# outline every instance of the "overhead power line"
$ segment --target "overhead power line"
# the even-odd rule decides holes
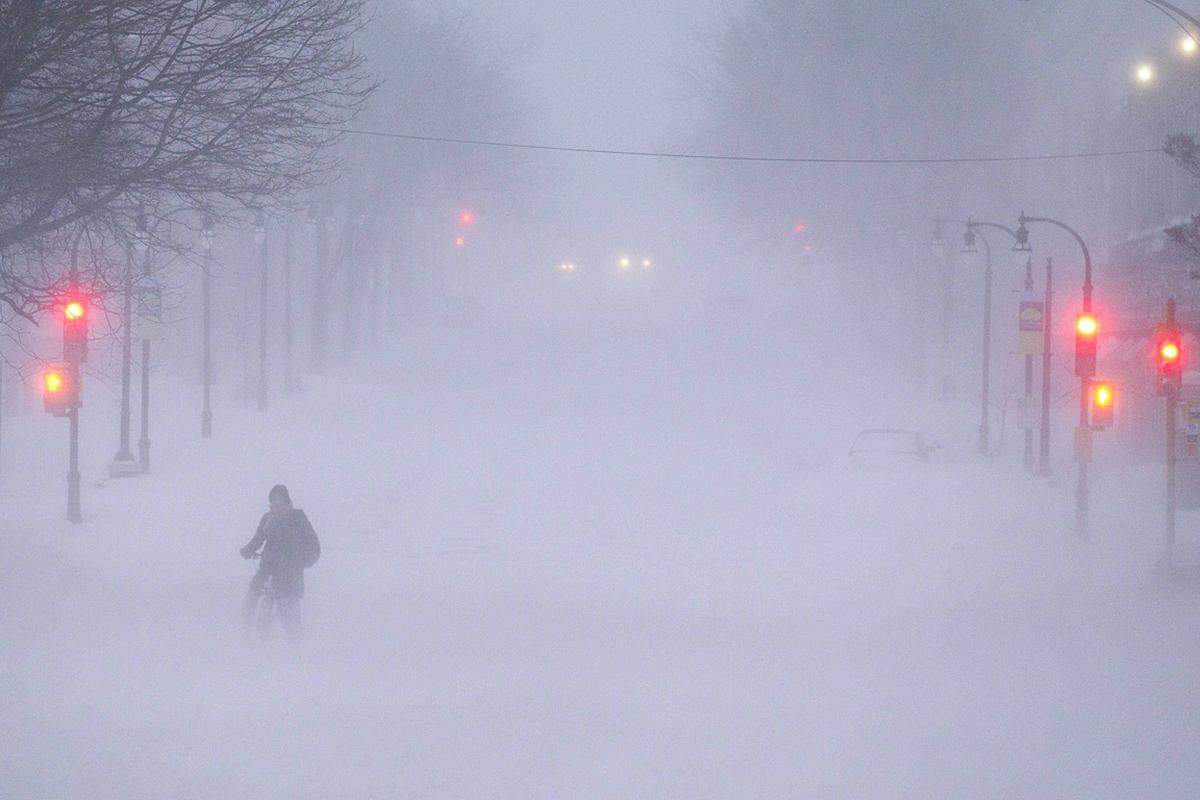
[[[1093,159],[1163,153],[1162,147],[1102,151],[1090,151],[1028,155],[873,158],[800,156],[775,156],[714,153],[637,150],[583,147],[420,135],[363,129],[330,127],[323,129],[353,135],[419,142],[450,144],[503,149],[686,160],[829,165],[921,165],[1030,162]]]

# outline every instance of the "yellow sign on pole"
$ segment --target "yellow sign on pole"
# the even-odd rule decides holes
[[[1043,349],[1044,305],[1043,302],[1023,301],[1020,303],[1019,318],[1020,352],[1025,355],[1036,355],[1041,353]]]

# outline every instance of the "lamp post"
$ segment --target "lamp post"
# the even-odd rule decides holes
[[[312,301],[312,358],[314,371],[319,374],[324,371],[327,347],[328,329],[328,299],[326,291],[327,279],[327,225],[333,217],[333,208],[332,201],[326,199],[310,204],[310,215],[314,220],[316,227],[316,267],[314,273],[314,289]]]
[[[202,275],[202,407],[201,434],[203,438],[211,438],[212,432],[211,392],[212,378],[211,347],[211,288],[212,242],[214,235],[212,217],[205,215],[201,236],[205,253]]]
[[[953,393],[953,380],[949,370],[950,352],[950,334],[952,323],[953,301],[953,274],[951,265],[944,251],[945,243],[941,226],[943,220],[936,220],[932,243],[935,250],[943,249],[942,270],[941,360],[940,394],[943,401],[949,400]]]
[[[962,224],[965,228],[962,253],[977,253],[975,246],[976,237],[983,243],[985,254],[982,359],[982,369],[980,395],[980,418],[978,448],[981,455],[987,455],[989,448],[990,373],[991,365],[991,356],[992,300],[994,280],[994,272],[992,256],[989,242],[977,229],[990,228],[1002,231],[1016,239],[1018,234],[1010,228],[997,223],[968,220],[960,222],[955,220],[937,219],[935,231],[935,244],[940,242],[941,225],[945,223]],[[948,338],[948,322],[944,335]]]
[[[1076,491],[1076,510],[1075,527],[1077,535],[1084,539],[1088,538],[1089,518],[1088,464],[1090,460],[1089,391],[1092,375],[1080,375],[1079,418],[1076,436],[1076,455],[1078,477]],[[1079,246],[1084,257],[1084,279],[1082,287],[1082,314],[1090,314],[1092,309],[1093,275],[1090,253],[1083,239],[1076,231],[1060,221],[1044,217],[1028,216],[1022,212],[1019,218],[1018,243],[1028,246],[1027,223],[1040,223],[1055,226],[1069,233]],[[1049,301],[1051,262],[1047,261],[1047,307],[1046,320],[1047,340],[1049,329]],[[1043,398],[1044,409],[1048,404],[1048,397]]]
[[[151,443],[149,435],[151,329],[158,321],[151,322],[148,318],[153,314],[156,318],[161,316],[161,299],[159,294],[150,287],[151,265],[150,243],[146,239],[142,273],[142,290],[140,294],[140,308],[139,331],[142,341],[141,368],[141,410],[139,448],[139,462],[141,471],[147,474],[150,470],[150,447]],[[145,214],[140,212],[138,218],[138,228],[144,239],[148,229]]]
[[[107,467],[110,477],[125,477],[138,474],[141,470],[130,449],[131,407],[133,303],[134,284],[133,271],[133,261],[135,254],[131,246],[124,274],[121,349],[121,398],[119,428],[119,450]],[[136,221],[139,232],[144,232],[145,221],[143,213],[139,210]]]
[[[269,290],[269,267],[266,220],[264,213],[260,211],[256,214],[255,239],[259,245],[261,266],[260,284],[259,365],[257,384],[257,407],[259,411],[266,411],[268,407],[267,382]]]
[[[982,415],[980,450],[986,455],[987,445],[987,412],[989,400],[991,321],[993,277],[993,268],[990,248],[985,238],[980,235],[980,239],[984,242],[986,255],[984,326],[984,368],[982,394],[983,417]],[[982,227],[1002,231],[1016,241],[1019,233],[1004,225],[993,222],[973,220],[969,218],[965,223],[969,235]],[[1031,395],[1031,356],[1026,356],[1026,398]],[[1026,444],[1025,457],[1028,464],[1031,459],[1032,431],[1026,427]],[[968,249],[974,243],[965,235],[964,241]],[[1027,274],[1027,288],[1031,288],[1031,277]]]
[[[978,448],[980,455],[987,456],[989,448],[990,361],[991,357],[991,317],[993,270],[990,246],[985,236],[977,232],[968,220],[964,238],[964,253],[976,253],[974,244],[977,237],[984,244],[985,260],[983,326],[981,393],[980,400],[980,420],[978,438]]]
[[[283,265],[284,319],[283,368],[284,374],[284,391],[289,394],[296,390],[292,365],[293,333],[292,328],[292,288],[291,284],[292,250],[292,224],[295,219],[294,211],[289,215],[285,228],[284,254]]]

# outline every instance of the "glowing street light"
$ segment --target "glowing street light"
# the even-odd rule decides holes
[[[1148,63],[1142,63],[1136,68],[1135,75],[1138,82],[1144,84],[1150,83],[1155,78],[1155,72],[1153,66]]]
[[[650,269],[652,265],[651,259],[647,258],[643,258],[642,263],[642,269]]]
[[[1184,36],[1180,41],[1180,48],[1183,53],[1190,56],[1196,53],[1198,48],[1197,40],[1190,36]]]
[[[628,269],[631,265],[631,261],[629,257],[625,256],[621,256],[618,260],[618,266],[622,269]]]

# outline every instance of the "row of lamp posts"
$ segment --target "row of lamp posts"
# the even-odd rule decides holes
[[[976,239],[983,243],[985,253],[982,376],[980,393],[981,413],[977,448],[985,456],[989,450],[989,421],[991,341],[991,315],[993,272],[991,248],[981,229],[994,229],[1005,233],[1012,239],[1014,252],[1030,253],[1028,224],[1044,224],[1058,227],[1072,236],[1082,251],[1084,262],[1084,279],[1082,287],[1082,313],[1091,314],[1093,289],[1091,256],[1085,242],[1077,232],[1062,222],[1046,217],[1030,216],[1022,212],[1015,230],[1002,224],[968,219],[964,221],[937,219],[933,243],[942,245],[941,225],[960,224],[964,227],[964,252],[975,252]],[[1053,262],[1048,258],[1046,262],[1045,285],[1041,324],[1042,330],[1042,395],[1038,458],[1036,472],[1041,475],[1050,475],[1050,401]],[[1088,448],[1077,446],[1078,480],[1076,490],[1076,533],[1085,539],[1088,534],[1089,496],[1088,475]],[[1085,431],[1089,424],[1089,400],[1090,376],[1081,376],[1079,431]],[[1025,360],[1025,398],[1027,405],[1032,398],[1033,356],[1027,352]],[[1033,469],[1032,429],[1026,427],[1024,461],[1027,467]],[[1024,289],[1029,293],[1033,290],[1032,261],[1027,259]],[[943,327],[948,342],[950,299],[947,285],[946,309]]]

